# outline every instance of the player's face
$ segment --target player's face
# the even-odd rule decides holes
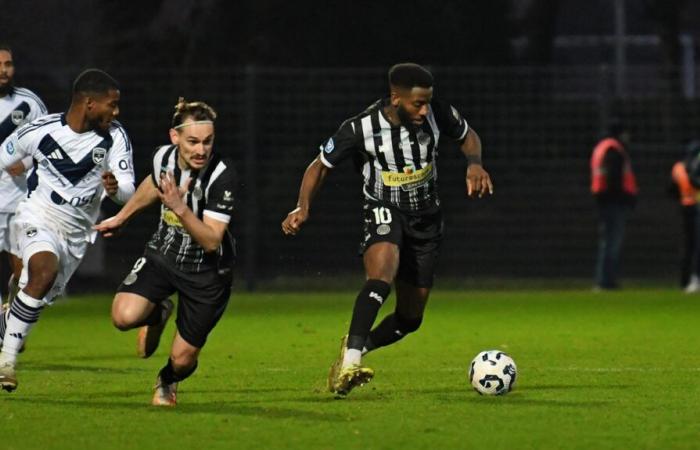
[[[214,125],[210,123],[202,123],[196,124],[193,120],[188,118],[183,123],[183,127],[170,130],[171,142],[179,147],[179,161],[180,167],[195,170],[199,170],[205,167],[209,160],[213,149],[214,137]]]
[[[15,69],[11,53],[5,50],[0,50],[0,94],[6,93],[13,85]]]
[[[396,107],[397,113],[403,125],[421,126],[425,122],[429,109],[429,105],[432,99],[433,90],[432,87],[428,88],[418,87],[414,87],[411,89],[399,89],[392,92],[391,97],[392,104]]]
[[[108,131],[112,122],[119,114],[119,110],[120,90],[111,89],[105,94],[98,94],[87,98],[86,110],[87,120],[91,128],[103,131]]]

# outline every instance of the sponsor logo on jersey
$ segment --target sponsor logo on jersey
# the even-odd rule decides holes
[[[93,162],[97,165],[101,164],[104,160],[107,152],[105,148],[97,147],[93,149],[92,154],[92,158]]]
[[[16,110],[11,112],[11,120],[14,125],[19,125],[24,121],[25,115],[24,117],[24,112],[21,110]]]
[[[167,209],[164,209],[161,218],[167,225],[177,227],[183,227],[179,217],[171,210]]]
[[[62,160],[63,158],[63,156],[60,150],[58,149],[56,149],[46,157],[49,159],[58,160]]]
[[[10,141],[8,141],[5,147],[6,152],[10,155],[13,155],[15,151],[14,144]]]
[[[233,199],[232,192],[230,191],[225,190],[224,192],[223,201],[232,201]]]
[[[36,228],[31,228],[26,231],[26,236],[29,238],[35,237],[38,232]]]
[[[335,148],[334,142],[333,138],[330,138],[326,143],[324,147],[324,152],[327,153],[331,153]]]
[[[433,178],[433,166],[432,163],[421,169],[416,170],[411,166],[404,167],[404,173],[382,171],[382,178],[384,185],[394,187],[401,187],[401,189],[405,191],[415,189],[423,185],[431,179]],[[406,169],[410,169],[407,173]]]

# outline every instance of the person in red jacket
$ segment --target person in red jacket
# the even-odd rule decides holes
[[[620,121],[613,121],[609,127],[608,135],[595,146],[590,160],[591,178],[591,191],[596,201],[599,212],[599,241],[595,277],[595,289],[615,289],[619,287],[618,281],[619,261],[624,236],[626,217],[636,202],[638,188],[628,152],[630,137],[629,131]]]

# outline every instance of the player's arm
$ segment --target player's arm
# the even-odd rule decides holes
[[[18,133],[18,132],[24,128],[20,128],[7,137],[0,147],[0,171],[6,171],[11,174],[19,172],[19,166],[22,166],[22,161],[24,158],[31,157],[25,150],[25,139],[20,139]]]
[[[160,185],[161,189],[158,194],[162,203],[174,213],[179,219],[182,225],[197,243],[207,252],[214,252],[219,248],[225,232],[228,227],[228,221],[217,220],[217,219],[208,215],[205,209],[202,220],[199,219],[184,201],[183,197],[190,182],[184,183],[184,187],[178,187],[175,182],[172,174],[168,173],[161,176],[161,181]],[[227,220],[229,216],[225,216]]]
[[[302,179],[298,200],[295,209],[290,212],[282,223],[282,229],[285,234],[290,235],[295,235],[299,230],[302,224],[308,219],[311,202],[322,185],[329,169],[321,160],[321,156],[317,156],[307,168]]]
[[[113,235],[128,222],[129,219],[142,210],[155,203],[159,200],[159,192],[150,175],[142,181],[134,194],[116,215],[105,220],[94,226],[94,229],[100,232],[105,237],[109,237]]]
[[[493,185],[489,175],[482,165],[482,150],[481,141],[477,133],[473,128],[469,128],[463,141],[460,146],[461,151],[467,159],[468,166],[466,176],[467,195],[471,197],[475,196],[482,197],[485,193],[493,194]]]

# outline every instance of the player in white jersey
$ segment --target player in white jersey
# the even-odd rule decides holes
[[[0,387],[10,392],[17,387],[16,366],[17,354],[44,306],[60,294],[84,255],[88,244],[94,241],[95,233],[92,228],[98,216],[101,200],[106,195],[119,204],[125,203],[135,191],[131,146],[125,130],[114,120],[119,112],[120,91],[117,82],[106,73],[96,69],[89,69],[80,74],[73,85],[72,101],[67,113],[48,115],[22,127],[7,138],[0,147],[0,169],[5,169],[28,155],[35,161],[35,167],[28,179],[28,196],[18,206],[13,225],[24,265],[20,281],[21,288],[10,307],[8,315],[0,315],[0,336],[4,337],[0,354]]]
[[[44,104],[38,96],[28,89],[14,86],[15,69],[12,50],[9,46],[0,43],[0,142],[4,141],[7,137],[19,127],[47,114],[47,110]],[[11,223],[17,205],[22,198],[26,196],[26,178],[25,171],[31,167],[32,161],[30,156],[16,163],[7,170],[0,172],[0,197],[3,201],[0,205],[0,264],[5,265],[9,260],[12,273],[15,275],[14,280],[18,280],[21,267],[21,260],[12,253]]]

